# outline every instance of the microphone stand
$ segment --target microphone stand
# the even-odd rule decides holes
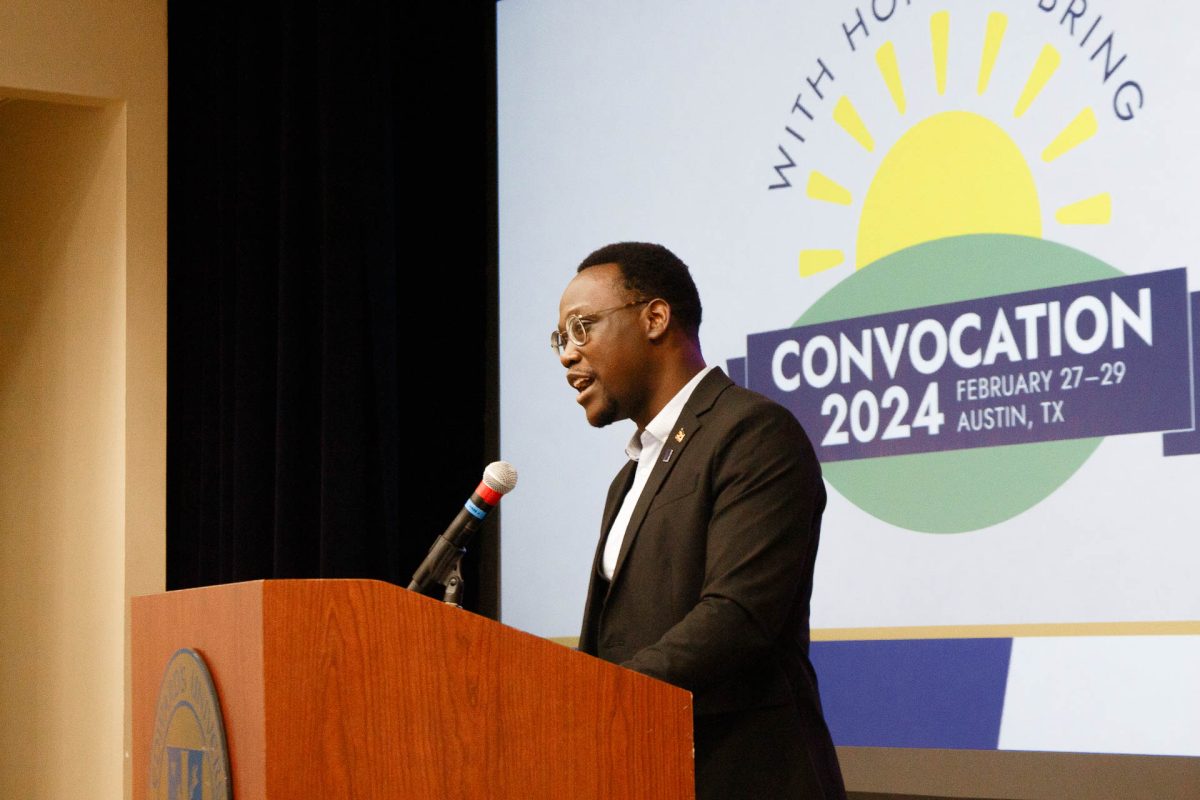
[[[409,585],[408,590],[423,593],[426,587],[431,587],[435,584],[442,584],[445,588],[443,602],[461,608],[463,581],[461,565],[467,549],[464,544],[450,541],[443,535],[437,538],[428,555]]]
[[[461,549],[453,562],[444,584],[445,590],[443,597],[443,603],[462,609],[463,580],[461,570],[461,564],[465,549]]]
[[[517,476],[514,468],[506,462],[498,461],[489,465],[480,483],[444,533],[438,536],[410,582],[408,589],[420,593],[438,582],[445,587],[443,602],[461,609],[463,592],[462,559],[466,551],[465,546],[482,521],[499,501],[501,497],[515,486]]]

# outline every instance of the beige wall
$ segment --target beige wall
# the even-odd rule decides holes
[[[0,402],[0,603],[4,610],[0,639],[0,685],[7,723],[0,729],[0,797],[69,797],[91,777],[108,786],[121,785],[124,561],[124,385],[125,367],[124,116],[120,108],[85,108],[13,100],[0,106]]]
[[[127,597],[163,588],[165,542],[166,0],[0,0],[0,198],[0,798],[120,797],[128,791]]]

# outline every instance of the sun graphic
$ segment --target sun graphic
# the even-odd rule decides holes
[[[1033,172],[1019,146],[1000,124],[972,111],[950,110],[938,112],[912,125],[894,142],[881,161],[862,200],[853,261],[857,270],[911,246],[944,238],[972,234],[1011,234],[1042,239],[1042,211]],[[1058,51],[1048,43],[1042,48],[1012,109],[1013,119],[1024,117],[1055,73],[1062,59]],[[1098,124],[1094,109],[1084,108],[1048,143],[1039,158],[1045,163],[1056,161],[1097,134]],[[1113,205],[1109,193],[1101,193],[1057,208],[1054,219],[1062,225],[1090,225],[1110,223]],[[995,11],[988,16],[978,72],[977,93],[982,96],[987,92],[992,72],[1002,48],[1008,16]],[[876,64],[898,115],[905,116],[907,109],[903,77],[894,44],[890,40],[876,50]],[[930,24],[933,66],[938,95],[945,95],[951,19],[948,11],[933,13]],[[833,121],[866,151],[873,154],[877,146],[871,131],[848,96],[842,96],[833,108]],[[852,191],[819,171],[812,171],[807,180],[806,195],[816,201],[852,207],[855,201]],[[844,264],[847,256],[841,249],[803,249],[799,255],[800,275],[807,277]]]
[[[793,324],[801,326],[1111,277],[1121,273],[1100,259],[1053,240],[1056,226],[1110,224],[1113,204],[1108,192],[1082,197],[1066,195],[1062,206],[1047,210],[1035,175],[1054,176],[1055,168],[1087,155],[1085,144],[1097,136],[1099,125],[1093,108],[1066,109],[1070,121],[1058,129],[1037,124],[1051,104],[1041,97],[1065,97],[1057,86],[1045,94],[1063,59],[1049,43],[1026,52],[1022,43],[1004,43],[1008,17],[998,11],[960,23],[981,36],[952,41],[950,12],[940,11],[929,17],[929,50],[901,50],[892,40],[875,49],[879,100],[865,119],[848,94],[835,101],[831,121],[845,136],[849,151],[873,162],[864,188],[852,191],[832,168],[807,174],[806,196],[837,214],[845,209],[858,214],[852,253],[837,249],[802,249],[799,254],[799,272],[805,279],[848,263],[854,268],[811,304]],[[1103,440],[1096,437],[1006,445],[916,452],[883,457],[826,460],[822,470],[828,484],[859,509],[897,527],[923,533],[964,533],[983,529],[1023,513],[1049,496],[1083,465]],[[939,97],[944,107],[918,119],[909,106]],[[946,100],[949,86],[979,95],[954,105]],[[906,87],[905,74],[926,76]],[[843,170],[856,175],[859,164],[847,163]],[[966,61],[951,60],[951,45]]]

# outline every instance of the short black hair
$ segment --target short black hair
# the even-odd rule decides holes
[[[638,242],[622,242],[607,245],[594,251],[583,260],[577,269],[577,274],[592,266],[614,263],[621,269],[625,288],[645,299],[661,298],[670,306],[672,315],[692,338],[698,340],[698,331],[702,316],[702,307],[698,291],[687,267],[675,254],[661,244]]]

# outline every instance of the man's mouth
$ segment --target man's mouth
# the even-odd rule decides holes
[[[594,376],[583,373],[568,373],[568,382],[580,395],[595,382]]]

